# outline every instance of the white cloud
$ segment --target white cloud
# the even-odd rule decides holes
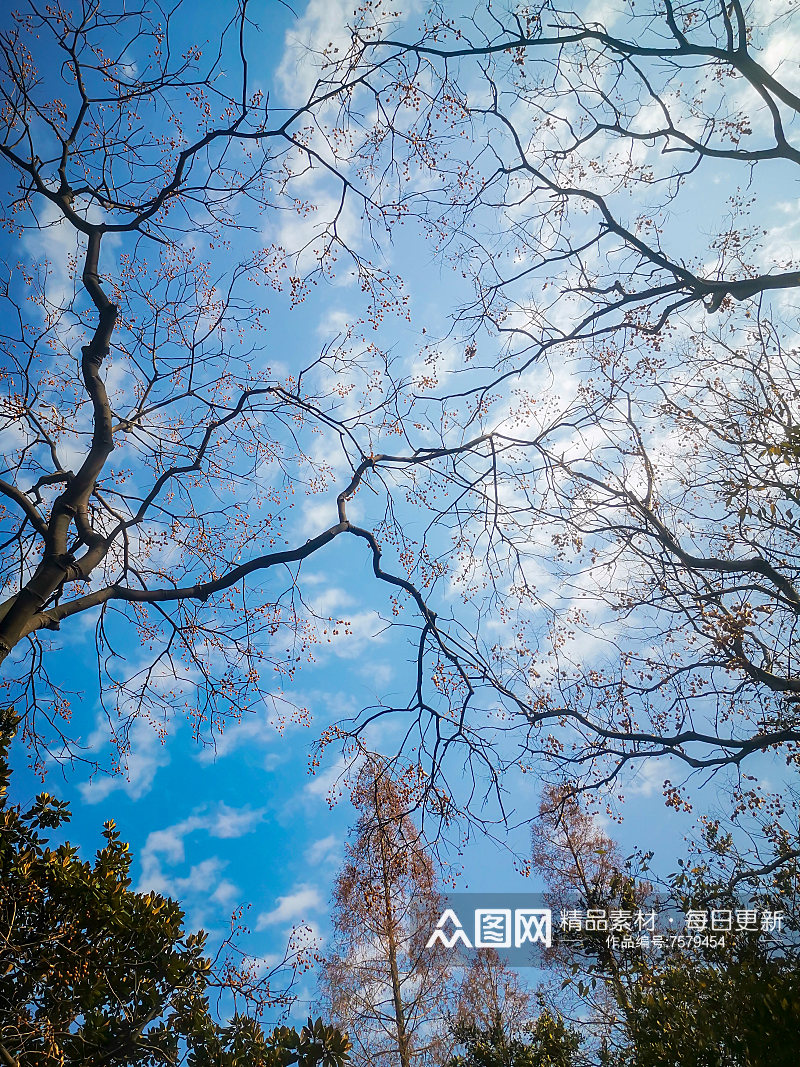
[[[211,837],[219,839],[234,839],[251,832],[264,816],[265,809],[233,808],[221,802],[213,811],[199,810],[180,822],[150,833],[141,852],[142,874],[139,883],[139,891],[150,889],[172,896],[181,897],[188,893],[205,892],[220,903],[227,903],[237,895],[238,889],[233,883],[220,879],[225,863],[216,857],[210,857],[191,869],[188,877],[178,877],[164,872],[163,865],[174,866],[185,861],[185,840],[190,834],[202,831]]]
[[[303,504],[299,528],[302,535],[309,539],[323,532],[339,521],[336,502],[336,495],[334,492],[328,500],[316,499]],[[353,521],[358,521],[349,504],[348,505],[348,516]]]
[[[359,672],[377,691],[385,690],[394,678],[395,674],[394,668],[390,664],[379,662],[371,662],[362,668]]]
[[[137,891],[142,892],[152,891],[181,901],[189,895],[214,896],[212,891],[221,881],[221,873],[226,864],[218,856],[212,856],[191,867],[187,876],[181,877],[167,875],[156,860],[149,860],[137,887]]]
[[[309,885],[300,885],[291,893],[278,899],[276,907],[268,912],[261,913],[257,919],[256,930],[263,930],[269,926],[281,923],[295,923],[307,920],[307,913],[321,911],[324,906],[324,902],[317,888]]]
[[[305,786],[304,792],[311,796],[329,798],[341,792],[340,783],[343,778],[348,767],[348,762],[344,756],[340,756],[337,760],[324,770],[314,774],[310,781]]]
[[[321,651],[326,647],[340,658],[351,659],[359,657],[367,646],[373,648],[375,642],[384,640],[386,625],[375,610],[352,611],[357,601],[343,589],[332,586],[317,592],[307,599],[312,611],[323,621],[317,622],[317,634]],[[335,625],[339,619],[346,621],[344,625]]]
[[[221,803],[215,815],[210,817],[211,821],[208,829],[211,836],[221,838],[237,838],[249,832],[257,822],[261,821],[266,810],[265,808],[251,810],[247,809],[235,809]]]
[[[211,763],[230,754],[243,746],[268,745],[275,736],[275,729],[262,714],[257,712],[245,715],[240,721],[228,722],[224,730],[215,734],[214,741],[197,752],[195,758],[202,763]]]
[[[75,292],[74,275],[69,264],[79,260],[85,246],[85,239],[63,217],[58,207],[47,201],[40,205],[38,215],[39,224],[37,229],[28,231],[23,240],[25,252],[30,254],[32,261],[48,262],[47,294],[49,302],[58,307],[66,307],[71,303]],[[65,334],[63,339],[71,335],[78,338],[82,331],[73,330]]]
[[[340,839],[336,834],[331,834],[312,843],[306,851],[304,857],[308,864],[315,867],[319,865],[337,859],[339,854],[341,845]]]
[[[235,884],[227,880],[223,879],[218,885],[212,895],[211,899],[224,907],[229,907],[237,901],[239,894],[239,889]]]
[[[322,72],[322,51],[329,48],[333,56],[344,56],[350,47],[351,35],[349,28],[354,22],[354,6],[351,0],[310,0],[301,18],[292,24],[285,34],[283,58],[277,72],[277,79],[282,89],[296,102],[300,93],[309,96]],[[381,4],[376,4],[371,12],[374,22],[386,26],[389,20],[387,14],[392,5],[383,10]],[[407,6],[406,15],[411,13]]]
[[[626,790],[629,795],[647,797],[662,792],[666,775],[664,764],[660,760],[651,759],[640,761]]]
[[[233,808],[221,802],[215,811],[207,813],[196,813],[178,823],[164,829],[151,832],[148,836],[145,848],[152,853],[163,853],[170,863],[180,862],[184,857],[183,841],[190,833],[203,830],[213,837],[227,839],[240,837],[251,831],[262,818],[266,809]]]
[[[348,18],[352,16],[352,5],[345,0],[311,0],[301,19],[291,25],[285,36],[283,58],[276,73],[278,82],[287,94],[310,94],[319,76],[320,60],[313,55],[330,44],[345,49],[350,41],[346,29]]]
[[[175,734],[181,727],[181,719],[171,715],[168,706],[178,694],[191,695],[196,687],[196,671],[188,672],[179,679],[170,665],[162,657],[149,662],[145,658],[137,663],[130,660],[125,663],[127,679],[126,688],[117,695],[118,723],[113,723],[104,710],[98,713],[95,728],[87,738],[87,749],[101,761],[112,749],[119,763],[120,773],[91,779],[78,786],[85,803],[97,803],[116,790],[122,790],[132,799],[139,799],[151,789],[157,770],[171,762],[166,745],[167,727]],[[139,695],[145,677],[152,706],[158,707],[158,699],[163,698],[162,709],[150,713]]]
[[[126,753],[122,770],[119,774],[93,778],[78,787],[84,803],[95,804],[103,800],[116,790],[121,790],[134,800],[139,799],[149,791],[158,770],[170,762],[170,757],[163,737],[149,721],[141,717],[134,720],[129,731],[130,750]],[[109,732],[104,720],[89,736],[87,748],[91,752],[96,752],[109,743]],[[175,729],[179,728],[176,721]]]

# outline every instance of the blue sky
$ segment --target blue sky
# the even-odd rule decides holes
[[[193,740],[190,724],[176,716],[165,731],[141,718],[133,725],[128,765],[118,776],[88,775],[81,763],[50,766],[45,788],[73,805],[69,838],[88,853],[99,845],[102,820],[113,817],[133,849],[135,885],[176,896],[184,903],[189,927],[203,926],[214,937],[223,936],[233,907],[248,905],[247,950],[270,959],[280,955],[294,923],[309,923],[323,948],[329,929],[328,900],[354,810],[336,787],[344,766],[332,747],[315,775],[308,772],[312,743],[328,725],[380,700],[402,699],[408,685],[411,650],[406,633],[386,627],[392,611],[385,589],[374,583],[366,554],[359,546],[334,544],[304,569],[304,589],[321,614],[348,617],[354,633],[315,650],[315,661],[304,663],[285,697],[311,713],[310,723],[276,722],[276,708],[265,706],[229,725],[214,746]],[[409,276],[411,323],[390,316],[381,327],[381,345],[403,353],[420,350],[429,337],[446,333],[448,309],[462,292],[457,270],[414,237],[403,236],[391,250],[391,267]],[[313,288],[301,308],[291,309],[286,295],[276,295],[271,306],[265,360],[291,369],[295,361],[305,362],[345,323],[363,313],[364,301],[348,272]],[[350,10],[349,4],[314,0],[295,17],[280,3],[264,4],[256,17],[261,27],[254,76],[279,94],[302,87],[310,72],[292,45],[296,39],[336,40]],[[92,620],[75,620],[52,640],[51,670],[76,692],[71,729],[92,755],[108,750],[108,726],[97,699]],[[669,769],[648,764],[630,784],[622,822],[606,824],[625,849],[655,847],[665,870],[683,850],[682,839],[692,819],[664,808],[660,786]],[[510,891],[525,888],[510,850],[527,853],[528,831],[523,827],[511,833],[507,849],[476,835],[450,860],[463,870],[460,889]],[[536,777],[518,775],[506,781],[514,821],[522,821],[536,810],[538,791]],[[291,526],[295,536],[307,535],[328,522],[331,495],[306,499]],[[13,794],[23,802],[40,788],[17,747]],[[400,718],[382,720],[373,742],[390,752],[405,726]],[[284,241],[299,240],[303,220],[290,216],[266,225],[279,227]],[[133,664],[140,653],[126,629],[122,654]],[[35,257],[44,246],[34,234],[23,241],[23,253]],[[198,25],[211,20],[215,5],[196,5]],[[313,976],[306,976],[301,1002],[314,1000]],[[768,222],[777,229],[786,199],[777,203]],[[4,236],[6,259],[19,254]],[[422,525],[424,516],[408,515],[408,526]],[[691,228],[692,219],[675,224]]]

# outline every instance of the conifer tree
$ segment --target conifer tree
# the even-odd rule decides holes
[[[358,1067],[414,1067],[445,1062],[450,1045],[448,1018],[452,995],[452,976],[449,962],[437,946],[425,947],[442,907],[437,865],[407,812],[415,794],[411,779],[393,778],[384,764],[374,758],[365,762],[352,788],[352,800],[360,814],[335,886],[333,898],[334,950],[326,961],[322,984],[330,1016],[352,1038],[352,1062]]]

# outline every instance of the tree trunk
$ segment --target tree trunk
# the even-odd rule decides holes
[[[376,781],[376,812],[378,819],[378,830],[380,843],[381,861],[390,972],[395,1015],[400,1067],[410,1067],[409,1046],[404,1007],[402,999],[397,958],[397,944],[395,936],[395,924],[391,893],[391,881],[386,850],[386,839],[381,824],[378,793],[378,785]]]

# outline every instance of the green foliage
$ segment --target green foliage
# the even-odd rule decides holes
[[[754,931],[730,933],[716,944],[667,951],[663,957],[649,960],[642,954],[630,963],[628,1016],[634,1051],[623,1061],[639,1067],[794,1067],[800,1060],[800,972],[798,964],[796,894],[799,870],[796,855],[787,851],[781,834],[777,834],[773,846],[775,854],[769,877],[756,873],[741,881],[749,883],[750,907],[782,912],[785,918],[782,933],[775,939]],[[679,861],[679,871],[670,876],[664,890],[682,913],[697,906],[735,910],[743,905],[732,890],[730,865],[737,863],[732,834],[721,834],[718,822],[707,821],[693,863]]]
[[[631,1027],[635,1050],[624,1062],[640,1067],[795,1067],[800,1060],[800,979],[794,959],[768,956],[754,938],[715,960],[673,959],[651,972],[648,981],[641,981],[631,990]]]
[[[43,831],[57,829],[69,820],[68,806],[43,792],[26,812],[8,803],[4,792],[9,776],[0,752],[0,1059],[9,1066],[62,1067],[66,1064],[114,1065],[135,1064],[144,1067],[185,1063],[193,1067],[290,1067],[344,1067],[350,1046],[346,1037],[317,1019],[298,1032],[284,1026],[267,1034],[258,1020],[238,1013],[223,1026],[211,1014],[208,992],[226,988],[212,975],[212,964],[204,953],[206,934],[184,933],[182,912],[177,902],[154,893],[137,893],[130,890],[131,855],[111,820],[104,824],[105,843],[91,863],[81,861],[76,848],[67,843],[51,849]]]
[[[722,937],[688,937],[674,942],[667,936],[662,949],[614,944],[605,931],[585,932],[580,939],[561,940],[554,948],[549,961],[565,975],[560,985],[562,1007],[569,1002],[568,1014],[586,1019],[586,1032],[594,1044],[602,1067],[795,1067],[800,1061],[800,967],[798,891],[800,868],[793,840],[775,820],[764,822],[764,853],[756,867],[736,851],[733,832],[723,832],[720,822],[705,818],[701,835],[691,846],[692,861],[678,860],[679,869],[656,888],[642,877],[648,872],[649,854],[623,860],[614,841],[607,837],[573,797],[558,804],[559,795],[553,791],[545,800],[534,836],[534,857],[555,899],[577,898],[582,908],[623,909],[630,914],[659,900],[681,914],[719,909],[733,913],[745,906],[757,914],[769,911],[783,915],[782,932],[771,937],[759,930],[731,930]]]
[[[455,1036],[465,1051],[452,1059],[447,1067],[575,1067],[579,1063],[581,1036],[559,1016],[544,1008],[537,1018],[526,1025],[519,1036],[511,1036],[507,1032],[499,1015],[489,1028],[481,1028],[470,1022],[458,1023],[454,1030]]]

